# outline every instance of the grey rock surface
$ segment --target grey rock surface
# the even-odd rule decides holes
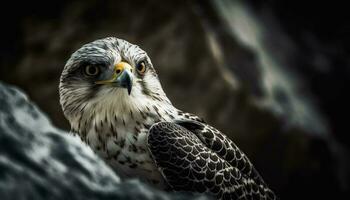
[[[0,199],[4,200],[9,199],[98,199],[143,199],[147,200],[156,199],[162,200],[175,199],[187,199],[189,196],[182,194],[169,194],[163,191],[159,191],[148,186],[137,180],[129,180],[123,181],[97,156],[92,152],[90,148],[81,142],[80,139],[72,135],[53,126],[47,116],[38,109],[27,97],[24,93],[14,87],[4,84],[0,82]],[[200,197],[191,197],[195,199],[208,199],[202,196]]]

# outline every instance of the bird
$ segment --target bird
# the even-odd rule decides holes
[[[206,123],[203,119],[195,115],[176,108],[168,98],[162,87],[156,71],[147,53],[136,45],[115,37],[108,37],[93,41],[84,45],[73,53],[66,63],[61,74],[59,85],[60,103],[64,114],[71,126],[71,133],[77,135],[118,174],[124,179],[131,178],[137,178],[154,186],[168,191],[197,193],[211,196],[217,199],[277,199],[275,193],[269,188],[246,155],[239,149],[235,143],[222,132]]]

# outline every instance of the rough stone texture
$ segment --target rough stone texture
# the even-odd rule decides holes
[[[78,138],[68,134],[68,133],[54,127],[46,116],[32,103],[28,99],[25,94],[13,87],[11,87],[0,82],[0,193],[1,199],[104,199],[138,199],[142,200],[146,199],[186,199],[190,197],[182,194],[174,195],[153,189],[136,180],[121,181],[117,175],[98,157],[92,152],[90,148],[82,143]],[[194,198],[205,200],[205,197],[198,197]]]
[[[23,88],[29,95],[52,119],[54,124],[65,129],[69,128],[59,106],[57,87],[60,73],[65,62],[73,51],[85,43],[102,37],[113,36],[123,38],[139,45],[148,52],[159,75],[163,86],[170,99],[178,107],[186,111],[195,113],[230,136],[249,157],[267,182],[282,199],[319,198],[335,198],[349,193],[349,154],[348,119],[344,117],[347,113],[349,98],[345,95],[349,84],[349,28],[346,14],[346,6],[331,6],[331,4],[287,2],[275,0],[263,1],[237,1],[231,0],[211,1],[207,0],[197,1],[107,1],[89,1],[34,2],[22,3],[26,10],[2,16],[5,38],[1,44],[0,78]],[[18,5],[11,6],[16,10]]]

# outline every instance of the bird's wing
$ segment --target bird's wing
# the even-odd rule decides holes
[[[159,122],[153,125],[150,129],[148,139],[148,147],[155,162],[160,171],[171,188],[178,191],[205,192],[213,195],[218,198],[227,199],[265,199],[275,199],[273,192],[269,189],[246,157],[236,146],[236,145],[217,130],[200,122],[190,121],[177,121],[177,123],[167,122]]]
[[[226,161],[232,166],[237,168],[240,172],[254,180],[256,184],[261,185],[259,184],[266,185],[261,177],[248,158],[235,144],[232,140],[231,140],[224,134],[215,128],[207,124],[196,121],[188,120],[177,120],[175,123],[184,127],[188,130],[195,134],[206,146]]]

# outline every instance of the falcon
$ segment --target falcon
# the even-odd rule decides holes
[[[84,45],[71,55],[62,72],[59,85],[60,103],[65,116],[70,123],[72,133],[76,134],[113,168],[122,178],[138,178],[165,190],[204,193],[218,199],[276,199],[275,195],[267,185],[244,153],[224,134],[215,128],[207,124],[200,118],[195,115],[182,111],[174,107],[163,90],[154,67],[146,52],[139,47],[124,40],[112,37],[107,37]]]

